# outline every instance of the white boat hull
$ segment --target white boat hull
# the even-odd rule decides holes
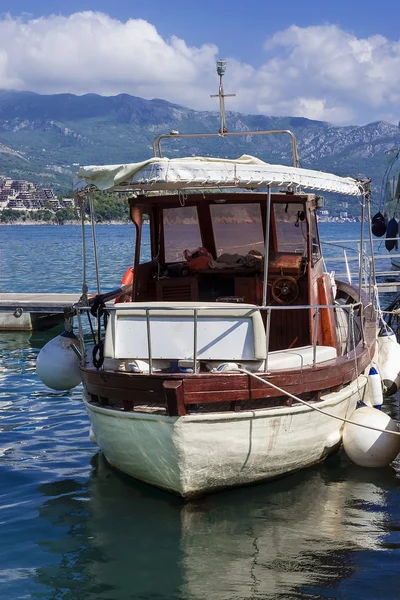
[[[110,464],[125,473],[139,480],[185,497],[192,497],[231,487],[241,486],[277,477],[318,463],[333,451],[341,441],[343,423],[339,420],[321,414],[305,406],[238,412],[204,413],[175,417],[135,412],[124,412],[92,405],[85,399],[94,438]],[[368,378],[362,374],[358,379],[338,392],[324,396],[318,404],[319,408],[339,417],[349,417],[355,409],[357,401],[363,397]]]

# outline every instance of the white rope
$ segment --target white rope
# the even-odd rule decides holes
[[[375,431],[382,433],[392,434],[400,436],[400,431],[394,432],[396,431],[384,430],[380,428],[362,424],[361,423],[357,423],[348,419],[337,416],[327,412],[292,394],[277,386],[271,382],[262,378],[254,373],[242,368],[237,369],[237,370],[250,376],[256,379],[278,391],[283,395],[285,395],[303,404],[309,408],[318,412],[326,416],[342,421],[343,423],[347,423],[361,427],[367,429]]]
[[[360,403],[362,401],[362,397],[359,384],[359,378],[358,365],[356,353],[356,345],[354,325],[354,309],[352,306],[350,309],[351,337],[352,337],[353,352],[354,356],[354,362],[356,374],[357,388]],[[361,319],[363,318],[361,315]]]

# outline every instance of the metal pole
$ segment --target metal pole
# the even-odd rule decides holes
[[[347,257],[347,254],[345,249],[343,249],[345,262],[347,275],[348,281],[350,285],[352,282],[351,277],[351,273]]]
[[[80,198],[81,224],[82,246],[82,296],[81,298],[83,303],[87,303],[88,286],[87,283],[86,260],[86,245],[85,222],[85,212],[86,196]]]
[[[98,260],[97,248],[96,233],[94,219],[93,189],[91,189],[89,193],[89,198],[91,218],[92,235],[93,241],[94,256],[95,264],[96,276],[98,296],[101,294],[100,283],[99,271]]]
[[[270,332],[271,311],[271,307],[267,309],[266,326],[266,357],[264,367],[264,371],[267,372],[268,370],[268,356],[269,352]]]
[[[262,305],[266,307],[267,301],[267,289],[268,267],[269,253],[270,231],[270,224],[271,202],[271,189],[268,185],[267,200],[266,214],[265,237],[265,242],[264,265],[264,270],[263,293],[263,300]]]
[[[81,346],[82,354],[81,363],[83,367],[86,363],[86,352],[84,338],[84,337],[81,314],[79,310],[79,309],[76,311],[78,323],[78,328],[79,338]]]
[[[197,328],[198,314],[198,310],[196,307],[194,310],[194,338],[193,359],[193,371],[195,375],[197,371]]]
[[[361,225],[360,240],[359,249],[360,247],[359,256],[359,300],[361,303],[362,291],[362,284],[363,264],[364,256],[363,258],[364,246],[364,231],[365,209],[365,197],[363,193],[362,197],[361,210]]]
[[[317,344],[318,336],[319,316],[319,307],[317,307],[315,315],[314,331],[313,348],[313,366],[317,365],[316,364],[316,360]]]
[[[371,271],[370,280],[372,277],[372,283],[375,290],[376,282],[376,274],[375,263],[374,250],[372,234],[371,223],[371,204],[369,196],[367,199],[367,216],[368,226],[369,238],[371,258],[370,259],[370,265]],[[371,286],[371,280],[370,283]]]
[[[151,342],[150,321],[149,314],[149,310],[147,307],[146,311],[146,315],[147,335],[148,349],[149,369],[149,373],[152,374],[152,353]]]

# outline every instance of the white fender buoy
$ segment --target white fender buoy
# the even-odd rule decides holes
[[[396,457],[400,451],[400,436],[394,435],[360,427],[355,424],[345,423],[343,433],[343,447],[348,457],[357,465],[367,467],[381,467],[389,465]],[[398,431],[397,423],[393,420],[385,413],[374,408],[366,406],[355,410],[349,419],[353,422],[362,425],[376,427],[383,430],[390,431]]]
[[[379,349],[378,356],[378,367],[383,384],[383,392],[385,396],[390,396],[396,393],[400,386],[400,344],[398,344],[394,333],[388,326],[387,328],[382,329],[378,337],[378,345]]]
[[[72,344],[79,348],[79,339],[71,332],[64,331],[62,334],[49,341],[40,351],[36,363],[36,367],[37,373],[40,379],[46,386],[55,390],[67,390],[77,386],[81,381],[81,376],[79,366],[79,359],[72,347]]]
[[[368,385],[369,397],[372,407],[380,409],[383,403],[383,394],[381,377],[376,368],[373,365],[370,369],[368,377]]]

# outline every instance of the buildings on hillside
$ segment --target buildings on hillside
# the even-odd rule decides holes
[[[0,210],[7,209],[29,211],[44,209],[49,209],[55,211],[67,207],[74,206],[74,200],[70,198],[63,199],[59,199],[51,188],[43,188],[25,180],[14,180],[8,177],[0,176]]]

